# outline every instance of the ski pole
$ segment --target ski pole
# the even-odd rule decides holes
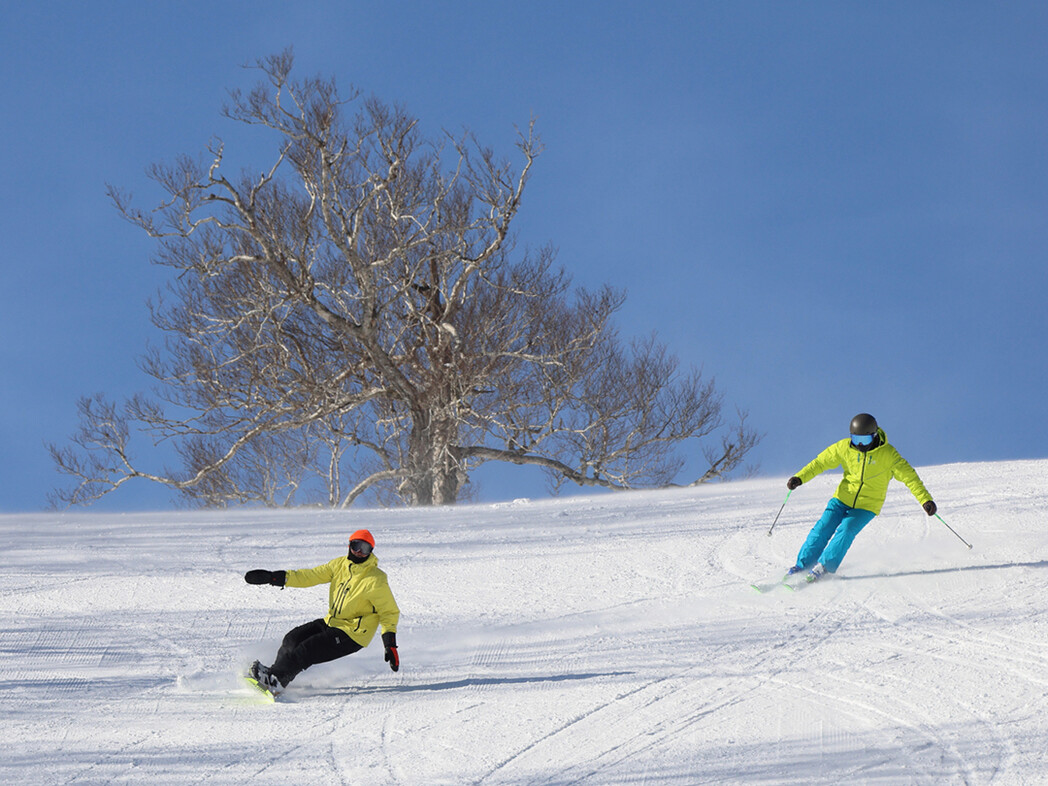
[[[962,537],[948,524],[942,518],[937,512],[935,516],[942,523],[963,543],[970,549],[974,547],[969,543]]]
[[[787,501],[792,493],[792,489],[790,489],[787,494],[785,499],[780,509],[776,515],[770,528],[767,533],[770,538],[775,526],[781,513],[784,508]]]

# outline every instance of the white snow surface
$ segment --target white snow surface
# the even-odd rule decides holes
[[[827,474],[793,492],[771,537],[767,531],[785,496],[784,477],[682,489],[419,510],[173,512],[145,514],[62,513],[0,516],[0,784],[583,784],[822,783],[1029,784],[1048,782],[1048,526],[1048,460],[919,467],[944,520],[975,547],[970,550],[937,519],[927,517],[903,485],[893,482],[883,512],[860,534],[837,575],[796,592],[755,593],[748,583],[786,568],[840,479]],[[326,611],[327,586],[287,590],[244,583],[246,569],[311,567],[343,554],[350,531],[369,527],[402,612],[398,635],[403,668],[390,672],[378,639],[360,653],[308,669],[274,705],[243,684],[238,675],[255,657],[269,663],[285,631]]]

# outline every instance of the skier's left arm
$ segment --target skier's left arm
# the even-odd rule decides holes
[[[930,517],[937,512],[937,507],[930,493],[925,487],[918,474],[908,462],[900,456],[892,470],[893,477],[905,484]]]

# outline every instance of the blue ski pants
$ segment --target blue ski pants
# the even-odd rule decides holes
[[[835,573],[856,536],[877,515],[871,511],[849,507],[834,496],[829,502],[822,516],[812,529],[801,548],[797,558],[797,565],[809,570],[817,563],[821,563],[827,572]]]

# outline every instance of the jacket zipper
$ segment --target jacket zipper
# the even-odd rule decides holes
[[[350,586],[352,579],[352,566],[348,568],[349,577],[345,583],[341,586],[331,610],[334,617],[340,614],[346,597],[349,592]]]
[[[867,458],[868,454],[864,452],[862,454],[862,464],[860,474],[860,482],[854,498],[852,508],[856,508],[859,495],[860,495],[862,486],[864,485],[864,477]]]

